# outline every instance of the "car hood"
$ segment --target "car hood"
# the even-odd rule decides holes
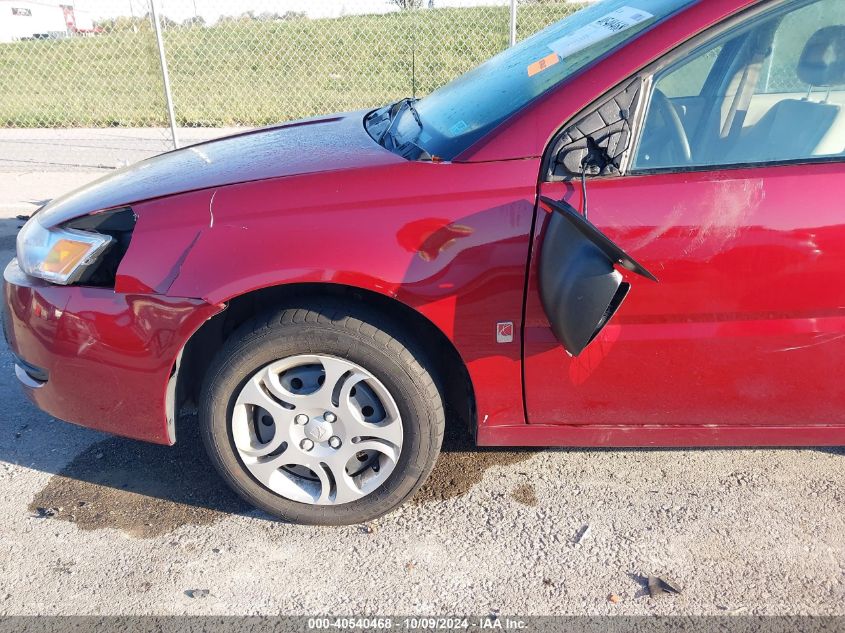
[[[84,214],[185,192],[251,181],[404,162],[402,158],[381,147],[368,135],[363,125],[365,111],[298,121],[251,131],[190,146],[156,156],[110,174],[49,203],[38,212],[39,221],[46,226],[53,226]]]

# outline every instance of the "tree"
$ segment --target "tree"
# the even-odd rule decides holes
[[[151,30],[151,19],[149,14],[142,17],[129,17],[125,16],[114,18],[108,18],[95,22],[95,27],[106,33],[129,32],[137,32],[141,30]]]
[[[185,27],[206,27],[206,22],[203,16],[199,15],[185,19],[182,24]]]
[[[423,0],[390,0],[391,4],[399,7],[402,11],[417,9],[421,7],[423,3]]]

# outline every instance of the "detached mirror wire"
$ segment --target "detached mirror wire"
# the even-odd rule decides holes
[[[580,177],[582,196],[582,214],[584,218],[588,220],[588,207],[587,176],[600,175],[610,165],[617,166],[612,157],[610,157],[606,149],[599,144],[592,136],[586,136],[587,151],[581,162],[580,169]],[[623,151],[627,151],[627,147]]]
[[[582,214],[585,220],[589,220],[588,213],[588,204],[587,181],[587,177],[586,173],[587,167],[587,161],[588,157],[585,157],[584,162],[582,162],[581,178],[582,200]]]

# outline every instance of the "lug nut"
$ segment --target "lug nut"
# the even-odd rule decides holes
[[[326,421],[330,423],[334,423],[336,421],[337,417],[334,413],[330,412],[326,412],[323,417]]]
[[[334,449],[338,449],[341,445],[342,444],[341,439],[337,436],[332,436],[328,441],[329,445]]]
[[[305,451],[309,451],[313,449],[314,447],[314,442],[308,438],[304,438],[300,444],[301,449]]]
[[[296,424],[303,425],[307,423],[308,423],[309,419],[307,415],[303,414],[299,414],[295,416],[294,421]]]

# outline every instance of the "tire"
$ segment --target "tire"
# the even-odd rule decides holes
[[[214,358],[203,383],[199,417],[203,441],[211,461],[231,488],[251,504],[283,520],[303,524],[340,525],[365,522],[385,514],[407,500],[425,482],[439,454],[445,427],[444,403],[425,353],[399,328],[365,305],[354,302],[310,300],[299,306],[275,310],[245,323],[232,334]]]

